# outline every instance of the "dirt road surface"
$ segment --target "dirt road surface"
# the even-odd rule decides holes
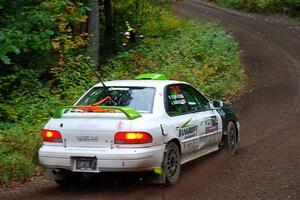
[[[181,180],[176,186],[169,188],[146,184],[139,180],[139,176],[125,175],[120,177],[115,174],[106,175],[74,187],[62,189],[40,177],[35,178],[31,183],[27,183],[14,189],[5,189],[0,192],[0,199],[27,199],[34,200],[63,199],[70,200],[79,199],[91,200],[102,199],[106,200],[119,199],[242,199],[278,199],[282,200],[289,199],[300,199],[300,52],[300,30],[296,27],[288,25],[284,20],[279,20],[222,9],[194,0],[185,2],[179,7],[183,14],[201,20],[217,21],[228,28],[232,32],[239,43],[242,54],[242,61],[249,79],[252,90],[234,103],[234,107],[237,112],[241,122],[242,140],[238,154],[231,158],[223,151],[197,160],[183,167]]]

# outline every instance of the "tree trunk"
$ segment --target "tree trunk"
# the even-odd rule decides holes
[[[106,48],[108,52],[109,56],[112,52],[112,50],[114,46],[113,37],[114,39],[113,19],[112,16],[112,11],[111,0],[104,0],[104,4],[105,20],[105,32],[106,44]]]
[[[99,18],[99,7],[98,0],[88,0],[88,5],[91,10],[88,15],[88,30],[89,36],[88,53],[94,62],[97,67],[99,67],[99,55],[100,37]]]

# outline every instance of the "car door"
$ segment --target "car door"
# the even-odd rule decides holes
[[[186,157],[192,154],[197,150],[197,142],[199,143],[198,139],[201,132],[201,119],[198,112],[194,112],[193,108],[190,104],[196,103],[190,100],[190,96],[185,89],[183,84],[175,84],[167,86],[166,91],[167,96],[166,97],[166,104],[165,108],[169,116],[167,121],[168,131],[175,134],[175,138],[176,137],[180,140],[182,157]]]
[[[199,143],[198,150],[197,154],[203,154],[208,153],[211,151],[217,150],[220,140],[221,142],[222,132],[222,121],[221,117],[217,111],[215,110],[210,109],[209,102],[200,92],[191,86],[189,85],[185,85],[182,91],[186,91],[191,97],[187,100],[189,105],[193,105],[192,109],[195,111],[199,112],[198,114],[201,122],[201,126],[199,136]]]
[[[170,132],[175,133],[181,144],[181,151],[183,160],[187,161],[194,158],[206,149],[212,146],[220,139],[215,136],[221,127],[221,121],[220,117],[216,111],[210,110],[208,103],[208,100],[195,89],[189,85],[185,84],[175,84],[167,86],[166,96],[166,110],[169,116],[168,123],[168,128]]]

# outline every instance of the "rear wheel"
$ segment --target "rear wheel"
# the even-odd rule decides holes
[[[167,145],[166,152],[164,158],[164,173],[166,180],[166,184],[171,185],[175,185],[178,181],[180,176],[181,164],[181,158],[179,150],[177,145],[173,142],[172,142]]]
[[[227,128],[227,139],[226,144],[227,142],[227,149],[230,154],[233,155],[236,153],[238,145],[237,140],[237,131],[235,126],[233,122],[229,122]]]

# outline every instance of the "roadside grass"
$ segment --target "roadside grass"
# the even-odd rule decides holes
[[[174,15],[170,9],[160,7],[153,3],[145,8],[145,23],[142,31],[145,35],[145,39],[129,49],[120,52],[109,59],[106,65],[102,68],[104,72],[103,79],[107,80],[118,79],[130,79],[138,74],[147,72],[158,73],[164,73],[170,79],[186,81],[198,87],[204,94],[213,99],[217,98],[224,100],[229,98],[244,90],[245,86],[245,75],[241,66],[238,45],[228,31],[216,25],[201,23],[191,19],[182,19]],[[6,184],[27,178],[42,171],[38,164],[37,152],[41,144],[40,130],[53,113],[54,108],[60,105],[73,104],[79,96],[96,82],[90,70],[85,64],[78,62],[68,64],[77,67],[67,68],[52,73],[54,77],[55,73],[64,74],[58,84],[50,80],[41,84],[38,88],[33,86],[38,84],[33,82],[30,89],[23,91],[12,91],[12,100],[0,106],[1,118],[7,118],[6,122],[0,122],[0,184]],[[29,77],[30,81],[37,77]]]

